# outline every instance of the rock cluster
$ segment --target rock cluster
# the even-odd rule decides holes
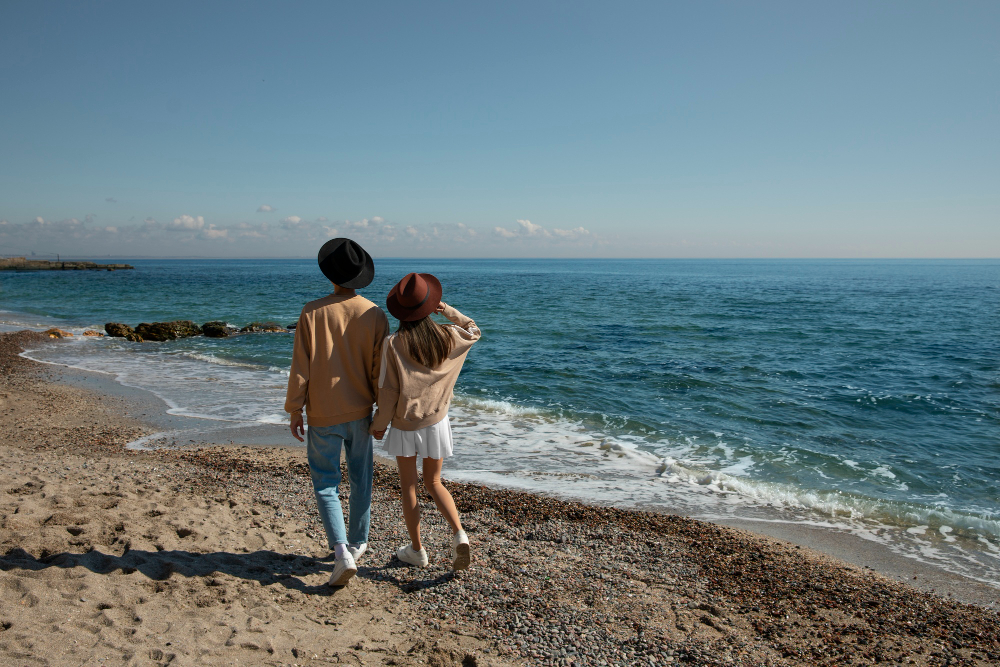
[[[211,321],[199,326],[189,319],[166,322],[141,323],[134,328],[122,323],[112,321],[104,325],[108,336],[124,338],[133,342],[158,341],[167,341],[201,335],[214,338],[226,337],[243,333],[259,333],[263,332],[288,333],[289,329],[273,322],[253,322],[240,329],[233,327],[222,321]],[[102,335],[95,332],[87,335]]]
[[[287,332],[286,328],[274,322],[253,322],[240,329],[240,333],[264,333]]]
[[[127,325],[120,323],[111,322],[105,324],[105,330],[108,336],[115,337],[126,337],[130,334],[134,333],[133,329]]]
[[[135,328],[135,332],[145,340],[150,341],[167,341],[199,335],[202,333],[201,328],[193,322],[189,320],[183,321],[160,322],[148,323],[141,323]]]
[[[226,322],[220,321],[211,321],[202,325],[201,330],[204,336],[214,338],[227,337],[239,331],[237,328],[229,326]]]
[[[58,329],[59,328],[51,328],[42,333],[52,338],[62,338],[71,337],[75,335],[70,332]]]

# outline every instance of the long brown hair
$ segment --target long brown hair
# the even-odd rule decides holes
[[[429,368],[437,368],[452,351],[454,341],[444,328],[428,316],[416,321],[400,321],[397,334],[411,358]]]

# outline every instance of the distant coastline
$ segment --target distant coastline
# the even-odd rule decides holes
[[[25,271],[75,270],[105,270],[109,271],[134,269],[133,265],[116,263],[102,264],[86,261],[64,261],[30,260],[25,257],[15,257],[13,258],[0,258],[0,270]]]

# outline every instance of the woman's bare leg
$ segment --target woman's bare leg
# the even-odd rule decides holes
[[[417,498],[417,491],[418,477],[416,465],[416,456],[408,457],[396,456],[400,481],[401,501],[404,520],[411,540],[412,548],[417,551],[421,550],[420,531],[420,510]]]
[[[423,458],[423,479],[425,488],[434,501],[438,509],[446,520],[454,533],[458,533],[462,528],[458,511],[451,495],[441,482],[440,476],[443,459]]]

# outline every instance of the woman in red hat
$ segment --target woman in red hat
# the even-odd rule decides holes
[[[400,321],[398,330],[383,340],[376,415],[372,419],[371,433],[378,439],[385,437],[385,450],[396,457],[399,470],[403,513],[411,543],[398,548],[397,556],[401,561],[422,567],[428,566],[428,557],[420,538],[420,512],[417,500],[417,457],[421,457],[425,487],[453,531],[452,565],[455,570],[468,568],[470,561],[470,546],[453,499],[441,482],[440,476],[443,459],[453,454],[452,434],[447,413],[454,387],[467,354],[481,334],[474,321],[441,301],[442,291],[440,282],[431,274],[410,273],[391,289],[386,301],[389,312]],[[450,320],[452,324],[441,326],[429,317],[436,312]]]

